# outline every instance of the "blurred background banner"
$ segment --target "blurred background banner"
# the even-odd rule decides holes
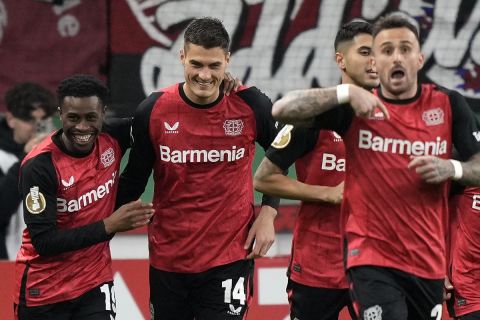
[[[426,61],[422,74],[423,79],[458,91],[466,96],[474,107],[480,104],[480,34],[479,30],[480,14],[480,2],[468,0],[398,0],[394,1],[362,0],[210,0],[155,1],[135,0],[112,1],[110,9],[111,41],[111,65],[109,77],[113,93],[114,105],[119,113],[130,114],[141,99],[154,90],[182,80],[183,76],[179,60],[179,51],[182,45],[183,30],[192,18],[202,16],[213,16],[221,18],[232,37],[232,58],[229,70],[247,84],[257,86],[274,100],[289,90],[319,86],[323,87],[338,84],[340,76],[334,61],[333,43],[336,32],[341,24],[355,18],[361,18],[373,22],[386,13],[397,10],[403,11],[416,21],[419,28]]]
[[[108,55],[108,19],[107,0],[69,0],[60,5],[54,5],[48,2],[29,0],[0,0],[0,112],[6,111],[3,98],[7,89],[19,82],[30,81],[36,82],[50,89],[55,92],[58,82],[72,73],[90,73],[105,80],[106,67]]]
[[[373,22],[386,13],[399,9],[414,19],[419,27],[426,61],[422,74],[423,79],[458,91],[466,96],[474,108],[480,105],[480,1],[469,0],[206,0],[0,0],[0,97],[4,95],[7,88],[20,81],[35,81],[53,90],[61,79],[73,73],[90,73],[107,80],[112,90],[113,110],[117,115],[130,115],[141,100],[152,91],[183,79],[179,58],[184,27],[195,17],[212,16],[221,18],[232,37],[232,58],[229,70],[247,84],[259,87],[274,100],[287,91],[300,88],[333,86],[339,82],[339,73],[334,63],[333,40],[339,26],[355,17]],[[0,104],[0,112],[4,110],[3,100]]]

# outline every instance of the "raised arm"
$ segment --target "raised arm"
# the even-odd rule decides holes
[[[363,117],[367,117],[371,115],[378,109],[384,113],[387,119],[390,117],[386,108],[376,96],[364,89],[351,84],[343,84],[335,87],[300,90],[292,91],[288,93],[282,98],[273,104],[272,113],[274,118],[284,123],[306,126],[313,126],[315,118],[316,117],[340,105],[349,103],[357,116]]]

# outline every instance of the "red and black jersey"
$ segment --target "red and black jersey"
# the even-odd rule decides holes
[[[423,278],[432,279],[444,279],[446,267],[445,248],[445,236],[448,206],[447,182],[439,184],[427,184],[415,171],[407,168],[412,156],[432,155],[445,159],[451,158],[452,142],[457,149],[463,162],[480,151],[480,144],[475,138],[474,134],[477,130],[471,111],[464,98],[456,92],[438,88],[434,85],[419,86],[419,90],[415,97],[407,100],[390,100],[377,93],[389,111],[391,119],[387,121],[379,110],[369,119],[354,117],[352,107],[342,106],[332,110],[317,119],[320,126],[330,128],[342,133],[346,148],[347,167],[342,215],[347,219],[346,228],[346,237],[348,245],[347,267],[372,265],[395,268]]]
[[[341,249],[340,206],[321,202],[302,202],[299,211],[294,230],[291,261],[289,268],[289,278],[298,283],[314,287],[341,289],[348,288],[344,270]],[[345,177],[345,148],[341,137],[333,131],[313,129],[295,128],[286,125],[279,134],[286,143],[282,145],[274,144],[268,149],[265,156],[284,171],[295,162],[295,166],[298,180],[311,185],[335,186],[341,183]]]
[[[247,252],[243,247],[250,227],[254,219],[253,202],[252,167],[256,141],[266,149],[275,136],[276,131],[271,112],[271,101],[257,89],[244,87],[228,96],[222,94],[210,105],[198,105],[188,100],[180,83],[154,93],[143,102],[136,111],[133,127],[134,142],[127,167],[122,174],[118,198],[120,202],[126,202],[139,197],[143,191],[152,168],[155,187],[153,201],[155,214],[149,229],[150,264],[155,268],[171,272],[199,272],[245,258]]]
[[[27,227],[23,233],[22,244],[16,259],[16,277],[15,302],[29,306],[45,305],[73,299],[105,282],[113,280],[110,252],[108,242],[111,237],[107,234],[102,220],[111,214],[114,210],[116,194],[118,186],[120,160],[129,143],[130,121],[116,123],[114,132],[100,134],[91,153],[82,156],[70,153],[66,150],[61,141],[61,130],[51,135],[29,153],[22,162],[20,187],[24,201],[24,217]]]
[[[454,300],[455,316],[461,316],[476,311],[480,311],[480,240],[480,187],[471,187],[465,189],[464,193],[460,195],[456,195],[452,201],[455,205],[452,214],[456,216],[456,229],[453,233],[455,240],[453,243],[451,253],[451,278],[455,293]]]

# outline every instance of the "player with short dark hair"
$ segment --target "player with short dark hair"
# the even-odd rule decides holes
[[[305,90],[293,92],[276,102],[273,109],[274,116],[283,121],[299,121],[334,130],[341,134],[345,143],[347,165],[342,215],[346,221],[345,234],[348,275],[351,281],[354,302],[360,319],[441,319],[444,281],[446,269],[446,240],[449,180],[454,179],[466,185],[480,186],[480,144],[472,133],[478,131],[472,112],[463,97],[456,92],[430,84],[418,85],[418,73],[424,62],[417,35],[408,19],[395,14],[379,20],[374,29],[373,53],[380,80],[380,88],[373,94],[354,85],[340,85],[334,88]],[[452,144],[458,150],[461,162],[452,159]],[[345,102],[349,102],[348,106],[336,107]]]
[[[105,114],[107,89],[100,81],[88,75],[76,75],[63,80],[58,87],[59,109],[63,128],[53,133],[30,152],[22,162],[20,186],[24,201],[24,217],[27,227],[24,231],[22,244],[16,262],[15,315],[18,320],[37,319],[69,320],[73,319],[110,320],[115,317],[115,301],[109,241],[116,232],[128,230],[145,225],[153,214],[152,205],[137,201],[124,205],[113,213],[118,182],[121,157],[130,144],[130,119],[125,119],[103,125]]]
[[[153,199],[155,214],[149,229],[150,271],[150,300],[153,319],[189,320],[194,319],[243,319],[252,293],[252,261],[247,258],[264,256],[274,240],[273,222],[279,199],[264,197],[262,209],[255,220],[251,169],[257,141],[265,150],[277,133],[271,113],[271,101],[255,87],[243,87],[227,96],[222,93],[221,86],[230,59],[228,34],[220,21],[213,18],[200,18],[192,21],[185,31],[184,46],[179,55],[184,68],[185,82],[172,85],[153,93],[140,104],[135,114],[133,129],[134,142],[127,167],[122,174],[118,200],[125,201],[136,198],[143,192],[152,169],[155,187]]]
[[[285,198],[302,200],[295,226],[292,245],[292,255],[288,271],[289,281],[287,289],[290,305],[290,318],[306,320],[337,320],[340,312],[344,307],[349,307],[351,316],[355,317],[351,304],[341,251],[340,203],[342,199],[343,183],[345,176],[345,148],[341,137],[333,131],[295,127],[287,125],[280,132],[266,153],[265,157],[255,173],[254,185],[258,191]],[[355,20],[343,25],[337,33],[335,40],[336,62],[342,74],[342,83],[352,83],[370,90],[379,84],[371,53],[372,39],[372,26],[366,21]],[[291,179],[283,174],[294,162],[298,180]]]
[[[28,82],[16,85],[7,91],[5,98],[6,111],[5,116],[0,119],[0,201],[2,205],[0,215],[0,259],[14,259],[21,242],[21,232],[24,227],[21,209],[21,196],[17,188],[11,187],[18,184],[18,179],[20,164],[22,160],[29,151],[44,138],[45,134],[41,131],[55,111],[55,103],[53,94],[39,84]]]

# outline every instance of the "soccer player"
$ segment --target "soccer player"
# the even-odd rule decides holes
[[[346,306],[350,309],[351,316],[355,317],[351,305],[341,250],[340,219],[340,204],[342,197],[345,172],[345,149],[341,137],[333,131],[295,127],[287,125],[280,131],[255,174],[254,185],[258,191],[285,198],[302,200],[293,236],[292,255],[288,271],[289,281],[287,289],[290,305],[290,318],[306,320],[337,320],[341,310]],[[372,27],[368,22],[355,20],[342,26],[338,32],[335,41],[336,61],[342,76],[342,83],[352,83],[370,90],[378,86],[379,82],[371,53],[372,39]],[[298,180],[291,179],[282,173],[295,163]]]
[[[279,199],[265,198],[260,214],[255,220],[253,202],[253,186],[251,168],[255,150],[255,140],[266,150],[276,135],[275,123],[271,115],[271,101],[255,87],[242,87],[226,97],[220,87],[229,59],[229,35],[220,21],[213,18],[194,19],[185,30],[184,46],[180,53],[181,62],[184,68],[185,82],[172,85],[151,94],[137,109],[133,125],[134,142],[127,167],[121,177],[118,200],[123,201],[134,199],[143,192],[152,168],[155,187],[153,199],[155,214],[148,230],[150,257],[150,300],[153,319],[209,319],[243,319],[251,293],[252,280],[252,261],[244,258],[264,256],[274,240],[273,222]],[[252,251],[251,244],[254,238],[255,244]]]
[[[116,192],[118,187],[120,161],[123,153],[130,144],[130,119],[102,126],[105,114],[107,89],[101,82],[89,76],[78,75],[63,80],[58,87],[59,108],[62,128],[49,136],[26,156],[22,163],[20,187],[24,201],[24,217],[27,227],[23,234],[23,240],[16,262],[15,315],[18,320],[37,319],[68,320],[72,319],[109,320],[115,318],[115,301],[110,251],[108,242],[116,232],[127,230],[145,225],[153,214],[152,205],[136,201],[125,205],[114,212]]]
[[[480,205],[480,188],[476,187],[470,187],[465,189],[463,193],[455,195],[452,199],[451,215],[455,215],[455,230],[452,232],[454,239],[451,250],[451,278],[453,286],[453,299],[449,301],[451,314],[455,319],[464,320],[476,320],[480,319],[480,271],[479,267],[480,247],[480,221],[479,217]]]
[[[395,13],[379,20],[374,27],[373,53],[381,85],[375,95],[352,84],[344,84],[331,88],[291,92],[273,106],[274,116],[282,121],[297,120],[334,130],[341,134],[345,143],[347,164],[342,215],[346,222],[345,234],[348,275],[351,280],[354,304],[361,319],[441,319],[444,280],[446,267],[445,242],[449,179],[455,179],[466,185],[480,185],[480,145],[472,133],[478,132],[470,109],[461,94],[429,84],[419,85],[417,74],[424,62],[420,49],[417,29],[405,18]],[[452,144],[457,148],[462,162],[451,160]]]

